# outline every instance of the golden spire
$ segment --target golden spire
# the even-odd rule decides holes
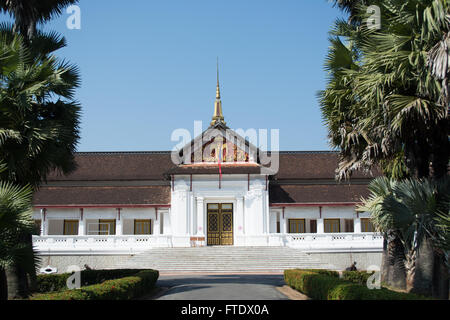
[[[217,60],[217,80],[216,99],[214,109],[214,114],[212,119],[211,126],[212,126],[220,122],[224,124],[225,125],[224,119],[222,111],[222,106],[220,94],[219,76],[219,72],[218,59]]]

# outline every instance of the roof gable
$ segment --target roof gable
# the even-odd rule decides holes
[[[224,163],[258,163],[258,148],[233,130],[229,128],[223,123],[219,122],[205,130],[205,131],[183,147],[178,154],[178,163],[181,165],[188,165],[202,163],[217,163],[220,156],[220,161]]]

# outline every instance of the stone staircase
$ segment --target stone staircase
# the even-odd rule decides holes
[[[216,246],[212,247],[180,248],[155,248],[136,255],[112,267],[115,268],[147,268],[159,270],[162,273],[278,273],[282,273],[285,269],[300,268],[304,269],[321,268],[329,268],[327,264],[318,261],[300,250],[286,247],[244,247],[222,246]]]

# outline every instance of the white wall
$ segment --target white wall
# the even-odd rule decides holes
[[[266,233],[269,228],[268,191],[266,191],[265,176],[259,175],[250,175],[250,191],[248,183],[248,175],[223,175],[220,188],[219,187],[219,176],[218,175],[203,175],[193,176],[192,183],[192,191],[191,186],[190,176],[176,176],[172,193],[171,215],[170,213],[172,230],[174,235],[183,235],[187,236],[206,235],[207,221],[207,207],[208,203],[233,203],[233,218],[234,226],[233,230],[236,244],[236,235],[260,235]]]
[[[81,220],[80,208],[49,208],[46,212],[46,221],[49,235],[63,235],[64,220]],[[155,223],[156,215],[156,208],[122,208],[120,216],[124,223],[123,228],[123,234],[129,235],[134,234],[134,219],[151,219],[153,223]],[[91,224],[90,228],[97,231],[99,219],[116,219],[116,225],[119,224],[118,210],[115,208],[83,208],[83,218],[86,224],[84,233],[88,235],[88,226]],[[33,209],[33,219],[41,220],[41,213],[40,209]],[[167,208],[160,211],[167,214]],[[170,229],[170,223],[165,227]]]
[[[320,219],[320,210],[319,206],[306,207],[285,207],[284,212],[284,222],[283,220],[281,208],[272,208],[270,211],[270,232],[275,234],[276,230],[277,213],[279,215],[280,223],[280,233],[287,233],[289,226],[289,219],[305,219],[306,233],[310,232],[310,220],[316,220]],[[345,232],[345,219],[357,219],[357,215],[354,206],[322,206],[322,219],[340,219],[340,224],[341,232]],[[359,214],[360,218],[369,217],[368,213]]]

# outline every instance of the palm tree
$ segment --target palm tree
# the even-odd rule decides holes
[[[29,184],[36,189],[52,169],[66,174],[76,168],[73,155],[79,136],[79,127],[80,107],[73,99],[74,91],[79,85],[79,77],[77,68],[55,57],[53,52],[65,46],[65,39],[54,33],[45,34],[37,30],[36,23],[43,23],[61,14],[63,9],[70,4],[75,4],[79,0],[8,0],[0,2],[0,11],[7,13],[14,18],[14,26],[0,25],[0,160],[6,164],[6,170],[0,174],[0,179],[13,182],[22,186]],[[22,285],[14,287],[9,286],[9,296],[25,296],[35,276],[33,259],[23,260],[19,254],[13,268],[8,270],[7,276],[8,282],[15,283],[10,279],[16,279]],[[17,241],[28,254],[22,256],[33,257],[31,232],[24,229],[24,233],[14,233]],[[5,273],[0,273],[0,278],[4,278]]]
[[[380,177],[373,180],[368,187],[370,195],[367,199],[363,199],[363,205],[359,206],[357,210],[361,212],[370,212],[372,220],[377,231],[384,234],[384,238],[381,271],[381,281],[389,287],[402,290],[406,289],[406,278],[404,246],[401,240],[401,234],[394,224],[391,216],[384,214],[383,208],[383,204],[387,197],[391,196],[397,183],[395,180],[388,179],[384,177]]]
[[[32,210],[31,206],[32,194],[33,189],[29,186],[22,187],[15,185],[10,182],[0,181],[0,300],[20,298],[27,295],[27,288],[28,284],[20,280],[33,276],[38,261],[34,255],[29,243],[22,240],[33,228],[33,221],[31,217]],[[5,171],[5,166],[0,164],[0,171]]]
[[[366,5],[368,1],[364,0],[332,0],[334,6],[336,6],[343,11],[349,14],[349,19],[347,20],[351,23],[360,23],[359,19],[358,18],[358,10],[359,6],[364,5]]]
[[[25,39],[32,39],[37,32],[36,23],[44,23],[62,14],[63,9],[70,5],[78,3],[79,0],[5,0],[0,3],[0,10],[13,16],[15,20],[14,27],[14,31],[23,35]]]
[[[341,151],[339,177],[349,177],[353,171],[379,166],[389,175],[393,174],[399,178],[408,176],[425,177],[431,176],[438,178],[447,175],[447,165],[450,154],[448,114],[448,64],[443,62],[447,61],[448,51],[445,51],[448,39],[445,35],[450,31],[449,6],[448,1],[430,0],[414,0],[406,2],[397,0],[380,0],[372,2],[381,8],[382,30],[368,29],[364,23],[356,24],[348,24],[337,21],[332,33],[330,55],[325,66],[338,72],[331,72],[327,87],[320,95],[320,101],[324,118],[329,128],[331,145]],[[367,17],[366,6],[357,6],[355,15],[361,22]],[[334,52],[343,53],[337,40],[343,39],[351,55],[338,55],[332,56]],[[336,113],[344,113],[346,118],[334,118]],[[347,65],[341,61],[352,61]],[[423,55],[428,52],[428,59]]]
[[[79,136],[79,127],[80,107],[73,99],[75,88],[79,86],[79,78],[77,68],[55,57],[53,52],[65,46],[65,40],[54,33],[47,34],[37,31],[32,42],[26,42],[21,35],[15,34],[10,26],[0,25],[0,159],[7,168],[0,175],[0,180],[9,181],[20,186],[30,185],[35,189],[45,180],[48,173],[54,170],[68,173],[75,168],[74,153]],[[9,286],[9,297],[26,296],[35,274],[32,248],[31,231],[23,228],[22,232],[12,230],[3,234],[5,243],[17,243],[17,259],[13,269],[8,269],[6,275],[9,283],[14,283],[17,278],[21,286]],[[10,293],[16,289],[16,293]]]
[[[30,184],[37,188],[51,170],[57,170],[68,173],[75,168],[74,154],[79,136],[79,127],[80,107],[73,99],[75,90],[79,85],[78,68],[54,57],[53,52],[65,46],[65,40],[54,33],[45,34],[38,32],[31,44],[24,46],[21,36],[15,35],[9,27],[4,25],[0,27],[0,153],[0,157],[7,169],[0,176],[3,180],[12,181],[20,185]]]
[[[396,232],[396,239],[400,240],[403,248],[404,266],[406,273],[406,284],[407,290],[418,294],[431,295],[441,298],[448,299],[449,284],[446,253],[448,249],[449,230],[442,226],[441,221],[448,221],[450,214],[450,180],[446,179],[436,182],[428,180],[407,179],[399,182],[380,177],[371,182],[370,187],[371,195],[358,210],[369,211],[373,222],[379,231],[386,232]]]
[[[438,179],[447,176],[447,166],[450,154],[448,114],[448,33],[450,29],[449,2],[436,0],[412,0],[407,2],[398,0],[374,0],[369,3],[381,7],[381,30],[370,30],[363,22],[368,16],[364,1],[336,1],[336,5],[350,13],[350,23],[338,19],[331,33],[331,46],[325,65],[329,77],[326,89],[318,94],[324,120],[328,128],[331,147],[340,150],[340,160],[336,175],[340,179],[349,178],[354,171],[380,168],[387,177],[395,179],[432,177]],[[379,225],[385,236],[385,251],[383,267],[384,279],[393,286],[403,287],[405,282],[401,268],[404,258],[404,250],[400,231],[390,225]]]

